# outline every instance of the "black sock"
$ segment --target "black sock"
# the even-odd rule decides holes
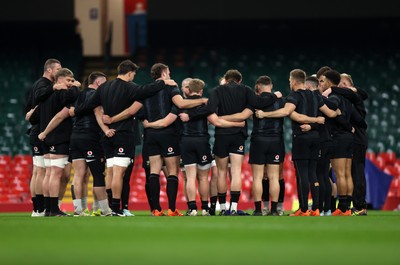
[[[111,208],[112,200],[112,190],[110,189],[106,189],[107,196],[108,200],[109,207]]]
[[[152,199],[150,193],[150,187],[149,180],[150,172],[150,168],[145,168],[146,180],[145,187],[145,191],[147,198],[150,209],[150,211],[153,211],[154,209],[153,202],[152,204]]]
[[[231,202],[239,203],[238,202],[240,197],[240,193],[242,192],[238,191],[232,191],[230,192],[231,198]]]
[[[262,191],[263,189],[262,197],[262,201],[269,201],[269,180],[267,179],[263,179],[262,182]]]
[[[211,197],[210,198],[210,207],[211,209],[215,209],[216,208],[216,204],[217,202],[218,196],[213,196]]]
[[[73,200],[77,199],[76,198],[74,190],[74,185],[72,184],[70,188],[71,188],[71,195]]]
[[[122,209],[128,209],[129,200],[130,190],[130,180],[133,168],[133,160],[132,162],[127,168],[124,175],[123,180],[123,184],[122,188],[121,197]]]
[[[261,201],[255,201],[254,203],[255,207],[255,211],[257,212],[261,212]]]
[[[112,211],[117,212],[121,211],[120,210],[120,205],[121,201],[120,199],[112,198],[111,207]]]
[[[351,195],[347,195],[347,209],[350,209],[353,197]]]
[[[226,203],[226,199],[227,193],[218,193],[218,200],[220,205],[224,205],[225,207]]]
[[[58,197],[50,197],[50,211],[53,213],[58,213],[60,210],[58,206]]]
[[[32,201],[33,211],[36,212],[38,211],[37,202],[37,198],[36,197],[32,197],[31,199]]]
[[[175,211],[176,209],[176,200],[178,189],[178,177],[173,175],[169,175],[167,179],[167,193],[169,209],[171,209],[171,211]]]
[[[44,203],[44,198],[43,194],[36,194],[37,208],[37,209],[39,212],[43,212],[45,208]]]
[[[196,201],[189,201],[188,204],[189,209],[192,210],[197,210],[197,208]]]
[[[347,196],[345,195],[341,196],[340,194],[338,197],[339,202],[338,207],[342,212],[345,212],[347,209]]]
[[[50,203],[51,205],[50,201],[50,197],[49,196],[45,196],[47,197],[44,197],[44,203],[46,212],[49,213],[51,212],[51,208]]]
[[[157,174],[150,174],[149,179],[149,188],[152,201],[153,207],[159,211],[161,211],[160,200],[160,182],[159,175]]]
[[[337,197],[331,196],[331,203],[330,208],[331,206],[331,212],[334,212],[336,209],[336,201],[337,203],[336,198]]]
[[[280,179],[279,182],[280,189],[279,193],[278,202],[282,203],[284,202],[285,190],[285,181],[284,179]]]
[[[277,211],[277,206],[278,202],[274,201],[271,201],[271,211],[272,213],[276,213]]]
[[[203,206],[201,206],[203,210],[208,210],[209,206],[208,208],[208,201],[207,200],[205,201],[201,201],[201,205]]]
[[[319,183],[317,182],[313,183],[312,182],[310,186],[312,198],[312,210],[314,211],[318,209],[319,205]]]

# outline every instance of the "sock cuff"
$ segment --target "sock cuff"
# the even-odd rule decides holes
[[[151,178],[158,178],[161,176],[158,174],[150,174],[149,176],[149,180]]]
[[[174,181],[178,181],[178,177],[174,175],[171,175],[167,177],[167,181],[171,181],[169,180]]]

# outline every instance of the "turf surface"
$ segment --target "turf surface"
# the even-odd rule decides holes
[[[135,212],[136,217],[73,217],[31,218],[29,213],[0,213],[0,264],[8,265],[19,264],[113,264],[186,264],[190,265],[203,264],[317,264],[400,264],[400,212],[370,211],[368,216],[352,217],[256,217],[249,216],[199,217],[151,217],[148,212]]]

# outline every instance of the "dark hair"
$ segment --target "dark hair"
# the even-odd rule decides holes
[[[224,78],[225,79],[227,83],[232,81],[239,82],[242,80],[242,75],[239,71],[235,69],[230,69],[232,70],[229,70],[225,73]]]
[[[155,63],[151,68],[150,74],[153,79],[157,79],[161,77],[163,71],[169,68],[168,67],[168,66],[164,64],[160,63]]]
[[[118,75],[124,75],[128,73],[129,72],[136,72],[139,68],[139,66],[134,63],[130,60],[124,60],[118,65],[117,69]]]
[[[317,77],[313,76],[309,76],[306,78],[306,82],[308,82],[312,83],[313,86],[318,87],[319,81]]]
[[[327,71],[332,70],[329,66],[323,66],[317,71],[316,76],[318,79]]]
[[[87,85],[93,84],[97,78],[102,77],[108,78],[107,77],[104,73],[100,72],[92,72],[88,77],[88,83]]]
[[[255,84],[258,85],[258,84],[265,85],[271,85],[272,83],[272,81],[270,77],[265,75],[263,76],[258,77],[258,79],[257,79]]]
[[[52,68],[54,65],[55,64],[59,64],[61,65],[60,61],[56,59],[51,58],[51,59],[46,60],[45,64],[44,65],[44,71],[45,73],[48,68]]]
[[[306,79],[306,75],[305,71],[304,71],[300,69],[295,69],[290,72],[290,75],[296,82],[304,84]]]
[[[335,70],[330,70],[328,71],[327,71],[323,74],[326,78],[327,79],[334,85],[337,86],[340,82],[341,78],[340,73]]]

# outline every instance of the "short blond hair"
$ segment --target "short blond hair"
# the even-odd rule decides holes
[[[204,81],[195,78],[195,79],[190,80],[189,85],[188,83],[189,89],[190,92],[199,93],[202,89],[203,91],[203,89],[205,85]]]
[[[346,73],[342,73],[341,75],[340,73],[340,77],[347,80],[350,84],[351,86],[355,86],[354,85],[351,75],[350,75]]]

